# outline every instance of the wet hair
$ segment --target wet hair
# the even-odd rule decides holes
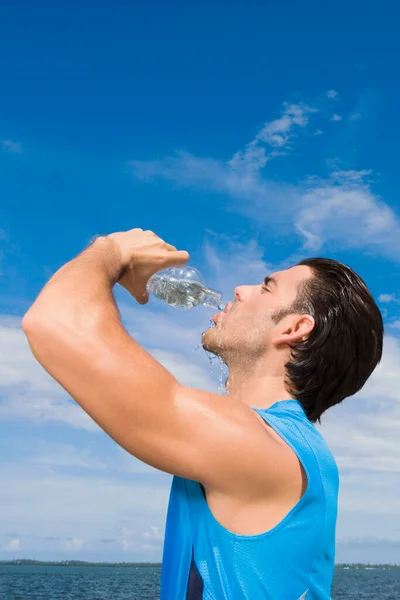
[[[321,258],[308,258],[297,264],[311,267],[312,276],[299,284],[297,296],[292,305],[276,312],[271,316],[276,323],[289,314],[309,314],[314,318],[315,324],[313,329],[304,341],[290,344],[291,358],[285,365],[286,373],[288,378],[285,382],[290,392],[302,405],[310,422],[321,422],[320,417],[325,410],[339,403],[345,398],[353,395],[361,389],[380,361],[382,356],[384,327],[381,313],[365,283],[350,267],[333,259]]]

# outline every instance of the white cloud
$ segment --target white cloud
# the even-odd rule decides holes
[[[0,315],[0,338],[3,342],[0,346],[0,389],[6,397],[0,406],[0,420],[16,419],[42,423],[62,423],[72,427],[89,431],[101,431],[98,426],[67,394],[64,390],[41,366],[34,357],[21,327],[21,318]],[[194,351],[194,346],[200,342],[202,331],[209,327],[207,311],[195,328],[187,328],[179,324],[179,319],[173,324],[168,318],[164,318],[146,308],[147,324],[142,321],[143,307],[136,324],[132,322],[133,309],[125,308],[126,326],[136,340],[146,346],[149,352],[170,369],[181,383],[214,391],[216,385],[208,374],[205,361],[202,366]],[[68,451],[65,447],[63,451],[65,460],[68,460]],[[193,351],[192,357],[187,355],[188,345]],[[156,342],[159,348],[153,349],[148,346]],[[75,457],[75,461],[85,461],[84,457]],[[162,345],[170,350],[163,350]]]
[[[328,98],[333,99],[338,97],[338,92],[332,89],[332,90],[327,91],[326,95],[327,95]]]
[[[259,172],[260,162],[251,161],[245,168],[245,159],[236,161],[238,165],[234,168],[229,164],[216,160],[196,157],[186,152],[177,152],[175,156],[167,158],[162,161],[136,161],[132,164],[132,168],[137,177],[146,180],[155,177],[166,179],[186,188],[217,192],[227,198],[225,208],[259,221],[260,225],[276,223],[284,224],[291,212],[292,205],[296,202],[300,191],[294,186],[274,182],[261,177]]]
[[[215,392],[215,383],[205,376],[204,369],[195,365],[181,355],[175,353],[157,349],[152,349],[151,355],[174,375],[179,382],[183,385]]]
[[[317,426],[334,454],[340,474],[339,506],[337,530],[339,553],[336,560],[347,560],[350,555],[356,560],[361,556],[357,549],[348,544],[344,538],[369,535],[399,541],[399,535],[392,525],[400,519],[400,505],[398,501],[400,494],[400,448],[398,441],[400,434],[400,373],[398,367],[400,356],[400,341],[396,338],[386,335],[384,341],[383,358],[362,390],[354,396],[345,399],[342,403],[323,414],[321,426]],[[377,549],[369,548],[369,555],[374,560],[379,563],[381,555]],[[388,562],[394,562],[392,557]]]
[[[153,177],[160,177],[190,187],[194,186],[224,193],[237,198],[256,199],[264,201],[273,193],[278,191],[279,187],[270,182],[263,181],[260,176],[260,172],[269,160],[285,153],[285,148],[295,136],[297,131],[305,128],[309,121],[309,115],[317,110],[313,108],[302,104],[291,104],[285,103],[283,113],[280,118],[265,124],[252,141],[248,143],[244,149],[236,152],[232,158],[226,162],[205,158],[198,158],[186,152],[178,151],[175,156],[159,161],[131,161],[130,165],[135,176],[141,179],[147,180]]]
[[[0,338],[3,342],[0,346],[0,388],[7,397],[0,405],[0,419],[23,419],[42,422],[63,422],[75,427],[80,427],[90,430],[98,429],[97,424],[72,401],[61,387],[50,377],[33,356],[25,335],[21,328],[21,318],[6,316],[0,316]]]
[[[249,145],[254,143],[259,144],[264,142],[270,146],[279,148],[287,144],[289,140],[293,135],[296,127],[304,128],[308,124],[309,120],[308,114],[316,112],[314,108],[301,104],[292,104],[284,103],[285,108],[281,117],[271,122],[267,122],[262,129],[257,135],[255,139]]]
[[[3,546],[0,546],[0,550],[2,550],[6,552],[15,552],[23,549],[22,548],[21,543],[19,539],[15,538],[16,539],[13,539],[7,544]]]
[[[338,172],[329,179],[325,180],[316,180],[303,194],[297,213],[294,218],[294,224],[296,228],[305,238],[304,249],[315,252],[321,250],[323,246],[334,241],[340,241],[346,248],[362,248],[367,246],[389,256],[398,258],[398,253],[400,249],[400,222],[394,211],[373,194],[368,185],[362,181],[360,173],[350,171],[347,179],[343,170],[338,181]]]
[[[338,115],[339,114],[334,114],[331,118],[332,121],[340,121],[342,120],[342,116]]]
[[[11,140],[3,140],[5,139],[1,140],[2,147],[4,151],[14,154],[21,154],[23,151],[21,144],[17,142],[15,142]]]
[[[158,161],[133,161],[131,165],[136,177],[144,179],[158,177],[172,181],[181,186],[219,193],[226,197],[226,209],[252,219],[261,232],[268,226],[271,236],[277,237],[296,233],[304,242],[301,253],[320,251],[327,246],[339,243],[348,248],[365,248],[378,254],[399,260],[400,252],[400,224],[397,214],[372,191],[370,180],[372,176],[371,170],[335,170],[326,178],[311,177],[295,186],[283,181],[277,182],[264,176],[264,168],[270,159],[286,151],[295,132],[306,128],[312,108],[301,105],[286,105],[283,115],[277,120],[267,123],[251,142],[226,162],[210,158],[200,158],[185,152],[177,152],[175,156]]]
[[[397,301],[396,299],[396,295],[394,294],[380,294],[378,298],[378,301],[384,303],[389,303]]]
[[[323,430],[325,434],[340,452],[336,452],[339,462],[341,454],[345,462],[349,460],[356,473],[358,468],[365,468],[378,471],[400,471],[400,447],[397,442],[400,434],[400,375],[398,367],[400,359],[400,343],[398,338],[386,334],[384,338],[383,357],[362,390],[355,395],[346,399],[338,406],[323,414]]]
[[[164,537],[164,535],[160,532],[158,527],[156,526],[151,526],[149,531],[146,531],[140,536],[144,539],[149,540],[153,540],[158,542],[163,541]]]
[[[105,462],[96,458],[90,454],[89,450],[79,450],[72,444],[48,442],[43,440],[35,443],[35,452],[31,452],[29,456],[25,459],[25,462],[37,465],[46,465],[52,467],[71,467],[83,469],[105,470],[107,466]],[[119,468],[120,464],[115,467]]]
[[[138,534],[137,530],[132,529],[128,527],[122,527],[120,531],[122,538],[117,542],[124,552],[130,552],[134,550],[139,550],[145,554],[157,552],[157,553],[161,554],[163,546],[164,536],[157,525],[152,525],[146,530]]]
[[[84,542],[82,539],[76,538],[71,538],[73,539],[69,539],[62,542],[61,547],[63,550],[70,551],[74,552],[82,550],[83,546],[84,546]]]
[[[0,489],[0,536],[1,552],[7,553],[7,547],[18,549],[16,542],[10,544],[6,532],[21,532],[11,538],[20,540],[25,557],[52,556],[53,561],[75,552],[84,550],[101,560],[121,560],[123,555],[123,541],[130,542],[130,560],[142,560],[144,554],[152,561],[160,560],[162,542],[157,533],[164,531],[171,476],[155,470],[153,473],[132,475],[124,480],[118,480],[115,476],[101,477],[85,473],[79,476],[47,470],[39,465],[26,466],[11,462],[6,466],[0,467],[0,478],[8,484]],[[101,539],[113,540],[105,548]]]
[[[372,174],[372,170],[339,170],[331,172],[330,179],[335,181],[346,185],[355,184],[361,184],[369,180]]]

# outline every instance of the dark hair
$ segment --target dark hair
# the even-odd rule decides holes
[[[315,319],[315,326],[305,341],[291,345],[291,359],[284,365],[289,380],[285,382],[290,392],[302,405],[308,418],[312,422],[320,421],[321,414],[330,407],[339,403],[345,398],[355,394],[361,389],[381,359],[382,355],[384,326],[381,313],[365,283],[349,266],[334,260],[325,258],[308,258],[297,264],[311,267],[312,277],[304,280],[299,286],[297,296],[291,306],[276,312],[273,316],[275,324],[289,314],[309,314]]]

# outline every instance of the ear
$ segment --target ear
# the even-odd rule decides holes
[[[305,340],[314,328],[315,324],[314,318],[310,315],[291,315],[291,319],[271,341],[271,344],[277,346],[281,344],[286,344],[293,343]]]

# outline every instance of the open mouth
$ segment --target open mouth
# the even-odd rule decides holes
[[[218,323],[216,322],[226,314],[223,312],[219,312],[215,314],[211,318],[214,323]]]
[[[217,313],[213,315],[211,319],[215,323],[222,318],[229,312],[232,307],[232,302],[228,302],[226,306],[224,307],[223,311]]]
[[[223,311],[222,312],[226,314],[231,309],[232,305],[231,301],[230,303],[229,301],[226,306],[225,306]]]

